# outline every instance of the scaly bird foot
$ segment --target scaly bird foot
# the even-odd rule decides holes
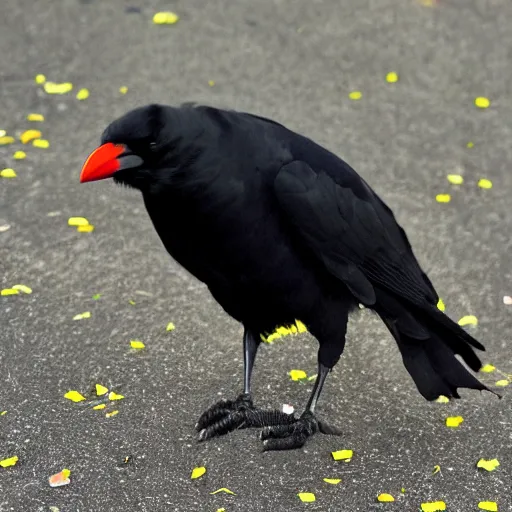
[[[199,440],[202,441],[218,436],[226,434],[236,429],[253,428],[292,424],[298,419],[292,415],[286,414],[277,410],[263,410],[255,408],[249,395],[245,394],[241,394],[236,400],[222,400],[212,406],[203,413],[196,424],[196,429],[199,433]]]
[[[340,430],[317,420],[313,413],[305,411],[300,418],[291,423],[274,426],[269,426],[263,429],[261,433],[261,437],[264,451],[277,450],[284,450],[300,448],[304,445],[307,439],[319,431],[325,434],[338,436],[342,434]]]

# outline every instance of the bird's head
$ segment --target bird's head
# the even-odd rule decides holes
[[[101,145],[90,154],[82,168],[80,176],[81,183],[111,178],[118,183],[142,190],[149,188],[155,183],[160,181],[166,168],[172,167],[173,145],[177,142],[170,128],[170,119],[174,109],[159,105],[148,105],[131,111],[111,123],[104,132],[101,138]]]

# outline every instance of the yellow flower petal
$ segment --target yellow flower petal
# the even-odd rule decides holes
[[[145,344],[142,342],[138,340],[131,340],[130,343],[131,348],[136,349],[141,349],[145,348]]]
[[[32,289],[25,285],[21,284],[15,284],[12,288],[16,290],[20,291],[26,294],[30,294],[32,293]]]
[[[35,80],[36,84],[40,85],[46,82],[46,78],[44,74],[37,74],[35,78]]]
[[[487,501],[483,502],[483,501],[478,503],[478,507],[483,510],[491,512],[497,512],[498,510],[498,506],[496,502]]]
[[[470,143],[469,141],[466,145],[466,147],[470,149],[474,147],[474,143],[470,141]]]
[[[86,319],[91,317],[91,313],[89,312],[83,312],[85,313],[78,314],[73,317],[73,320],[79,320]]]
[[[434,475],[439,472],[441,471],[441,467],[439,465],[435,465],[434,468],[433,472],[431,473]]]
[[[215,85],[215,81],[211,80],[209,80],[208,83],[209,86],[212,87]]]
[[[477,463],[477,468],[481,468],[486,470],[490,472],[490,471],[494,471],[500,464],[497,458],[488,460],[481,458]]]
[[[16,464],[18,461],[19,460],[17,456],[15,456],[1,460],[0,461],[0,466],[4,468],[16,465]]]
[[[476,97],[474,101],[475,105],[479,108],[480,108],[484,109],[489,107],[490,105],[490,101],[488,98],[484,97]]]
[[[465,326],[470,325],[474,326],[478,325],[478,320],[476,316],[472,315],[468,315],[459,319],[458,324],[461,326]]]
[[[126,86],[122,86],[119,88],[119,92],[122,94],[126,94],[128,92],[128,88]]]
[[[195,467],[192,471],[190,479],[196,479],[202,477],[206,472],[206,468],[204,467]]]
[[[212,495],[222,492],[233,495],[237,495],[234,492],[226,488],[221,488],[217,490],[209,493]]]
[[[97,396],[101,396],[107,393],[108,392],[108,388],[100,384],[96,384],[95,386],[96,394]]]
[[[511,383],[508,380],[504,379],[500,380],[495,383],[496,386],[503,387],[507,386]]]
[[[455,428],[459,426],[464,420],[462,416],[456,416],[454,417],[447,417],[446,420],[446,426],[453,428]]]
[[[44,117],[42,114],[35,113],[31,113],[27,115],[27,120],[33,122],[43,122],[45,118]]]
[[[335,461],[340,460],[350,460],[353,456],[353,450],[345,449],[344,450],[340,450],[331,452],[332,456]]]
[[[11,168],[7,168],[0,171],[0,176],[4,178],[14,178],[17,176],[15,171]]]
[[[7,414],[7,411],[5,410],[0,412],[0,416],[3,416]]]
[[[32,144],[33,146],[38,148],[45,149],[49,148],[50,144],[48,140],[39,138],[34,140],[33,140]]]
[[[111,412],[105,414],[105,417],[108,418],[112,417],[118,414],[120,412],[117,410],[115,410]]]
[[[70,483],[69,475],[70,477],[71,472],[69,469],[65,469],[60,472],[49,477],[49,485],[52,487],[58,487],[66,485]]]
[[[316,500],[315,494],[314,493],[306,492],[300,492],[302,493],[298,493],[298,495],[299,499],[303,502],[315,502]]]
[[[109,400],[113,401],[118,400],[124,399],[125,398],[123,395],[115,393],[116,392],[110,392],[108,396]]]
[[[289,373],[290,376],[293,381],[297,381],[308,378],[306,372],[302,370],[298,370],[294,369],[295,370],[291,370]]]
[[[483,178],[478,181],[478,185],[480,188],[487,189],[491,189],[493,186],[493,182],[487,179]]]
[[[495,371],[496,367],[491,364],[485,364],[480,370],[480,372],[486,373],[490,373],[494,371]]]
[[[353,91],[349,93],[349,98],[352,100],[358,100],[362,98],[362,93],[359,91]]]
[[[0,146],[11,144],[15,142],[15,138],[11,136],[1,136],[0,139]]]
[[[19,294],[19,292],[17,289],[11,288],[7,288],[9,289],[3,289],[0,291],[0,295],[3,296],[7,296],[12,295]]]
[[[381,502],[394,502],[395,500],[393,496],[392,495],[385,493],[381,493],[377,498],[378,501]]]
[[[451,200],[451,195],[449,194],[437,194],[436,197],[436,201],[440,203],[449,203]]]
[[[173,331],[175,329],[175,325],[171,322],[169,323],[168,323],[166,327],[166,331]]]
[[[24,151],[18,150],[20,151],[16,151],[13,155],[13,159],[17,160],[21,160],[26,158],[26,154]]]
[[[83,225],[77,226],[77,232],[86,232],[88,233],[94,231],[95,227],[93,225],[89,224],[85,225]]]
[[[23,144],[26,144],[32,140],[40,138],[42,135],[41,131],[33,129],[30,129],[25,131],[20,135],[20,139]]]
[[[341,481],[341,479],[331,478],[323,478],[323,481],[330,484],[335,485],[339,484]]]
[[[85,88],[81,88],[77,93],[76,98],[79,100],[84,100],[88,98],[89,96],[89,90]]]
[[[176,23],[179,19],[178,15],[172,12],[159,12],[154,15],[153,19],[153,23],[158,25],[163,24],[172,24]]]
[[[82,394],[75,390],[71,390],[66,393],[65,392],[64,398],[68,399],[74,402],[80,402],[86,400],[86,399]]]
[[[423,503],[421,504],[421,508],[423,512],[433,512],[442,511],[446,510],[446,506],[445,502],[441,501],[436,501],[438,502],[429,502]]]
[[[82,217],[70,217],[68,220],[68,225],[71,226],[84,226],[89,224],[89,222],[86,218]]]
[[[437,403],[448,403],[450,402],[449,398],[443,395],[440,395],[436,400]]]
[[[44,85],[44,89],[47,94],[65,94],[71,91],[73,87],[72,83],[68,82],[63,83],[45,82]]]
[[[444,312],[446,308],[444,301],[440,298],[437,304],[437,307],[439,310]]]
[[[398,81],[398,74],[395,72],[389,72],[386,76],[386,81],[389,83],[394,83]]]
[[[106,404],[99,404],[95,406],[92,408],[95,410],[101,410],[105,408],[106,408]]]
[[[456,174],[448,174],[447,176],[447,180],[452,184],[456,185],[460,185],[463,184],[464,180],[463,176]]]

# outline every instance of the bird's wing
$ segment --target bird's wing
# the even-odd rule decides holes
[[[323,264],[330,273],[342,281],[359,301],[366,305],[376,304],[375,286],[388,290],[397,296],[417,305],[436,304],[438,297],[432,285],[418,264],[405,233],[396,221],[391,211],[376,195],[365,182],[352,171],[348,179],[341,170],[339,174],[313,170],[306,162],[294,161],[280,168],[274,183],[275,194],[286,219],[294,228],[295,232]]]

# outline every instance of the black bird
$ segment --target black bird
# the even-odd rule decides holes
[[[396,340],[405,366],[421,394],[429,401],[443,395],[460,399],[457,388],[487,389],[455,357],[457,353],[474,372],[482,366],[473,349],[485,350],[481,344],[437,308],[438,294],[417,261],[407,237],[388,206],[347,163],[309,139],[273,121],[255,115],[189,104],[177,108],[155,104],[138,108],[111,123],[103,133],[100,147],[91,154],[83,167],[79,181],[84,182],[113,177],[114,181],[140,190],[148,212],[156,230],[170,255],[206,285],[224,310],[244,326],[244,392],[236,400],[219,402],[202,414],[197,425],[200,441],[238,428],[261,427],[265,451],[301,447],[309,436],[318,431],[337,435],[341,432],[315,419],[315,407],[328,373],[334,367],[344,350],[348,316],[360,303],[378,314]],[[318,376],[304,413],[299,418],[276,411],[262,411],[252,406],[251,374],[261,334],[271,332],[278,326],[294,324],[298,318],[319,341]]]

